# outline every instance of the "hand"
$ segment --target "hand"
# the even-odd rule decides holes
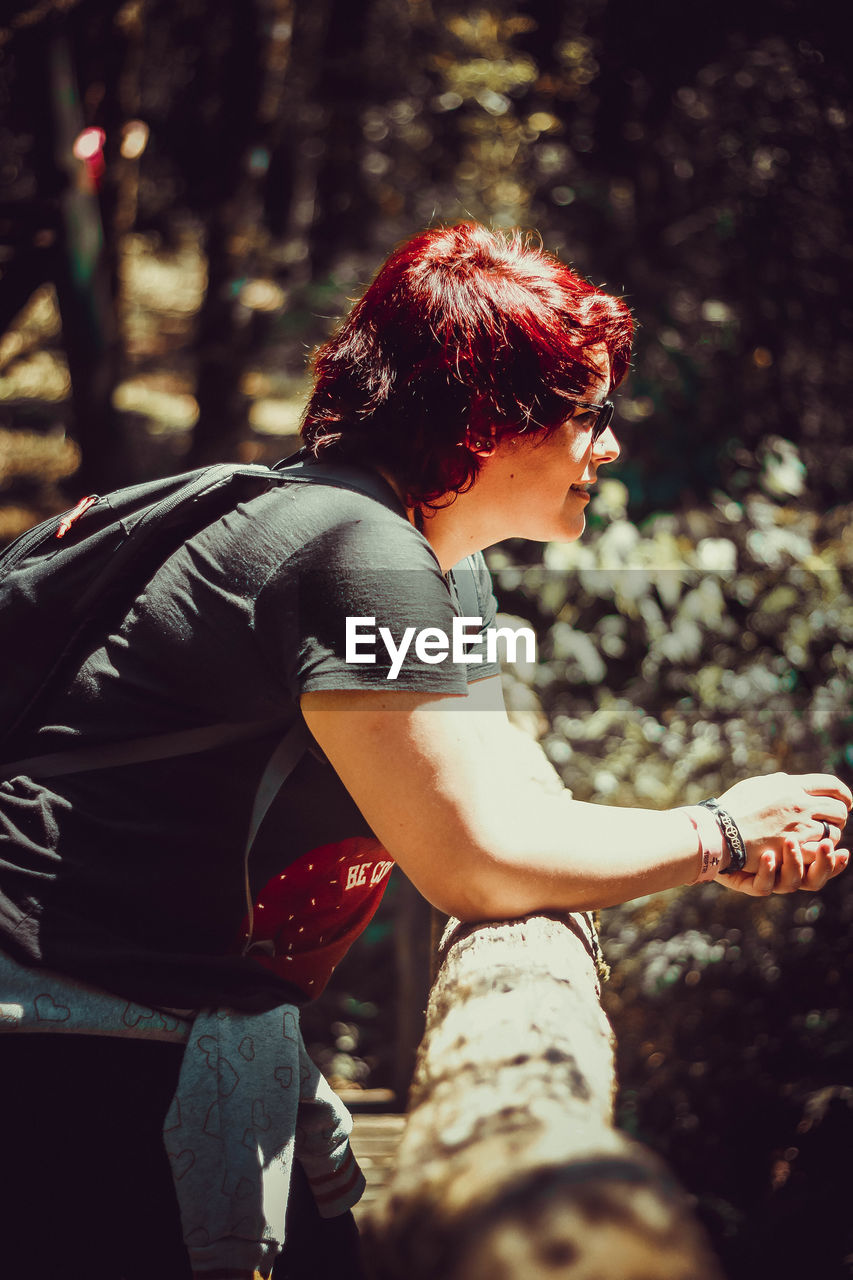
[[[813,892],[821,890],[829,880],[840,874],[848,866],[850,855],[847,849],[834,849],[831,840],[820,841],[811,861],[806,865],[801,847],[795,840],[784,838],[782,844],[781,858],[770,849],[762,854],[755,874],[745,871],[716,876],[716,881],[731,890],[758,897],[795,892],[800,889]]]
[[[720,877],[720,882],[732,889],[755,896],[792,892],[799,888],[817,892],[832,878],[842,872],[849,862],[849,851],[837,847],[853,801],[849,788],[835,776],[823,774],[791,775],[778,773],[759,778],[748,779],[732,787],[720,797],[720,805],[730,813],[743,836],[747,851],[747,862],[744,871]]]

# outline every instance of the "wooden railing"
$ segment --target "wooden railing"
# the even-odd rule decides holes
[[[588,917],[537,915],[514,921],[473,926],[451,922],[441,943],[441,965],[429,999],[426,1032],[419,1051],[406,1128],[390,1185],[365,1226],[365,1252],[375,1280],[588,1280],[719,1280],[720,1272],[693,1217],[689,1201],[657,1158],[612,1127],[614,1072],[611,1031],[600,1004],[594,937]]]

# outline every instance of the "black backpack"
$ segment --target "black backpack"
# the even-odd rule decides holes
[[[42,778],[72,772],[187,754],[249,737],[271,726],[222,724],[91,748],[81,744],[60,752],[28,759],[13,759],[23,731],[36,726],[39,706],[44,696],[72,675],[88,644],[107,632],[112,621],[120,617],[158,567],[188,538],[238,504],[275,485],[304,482],[321,482],[366,493],[396,510],[403,509],[391,486],[378,474],[344,466],[317,465],[301,451],[275,466],[222,464],[84,499],[73,510],[44,522],[20,536],[0,556],[0,641],[5,677],[0,685],[0,763],[0,778],[22,774]],[[304,747],[301,737],[294,765]]]
[[[73,510],[44,522],[22,535],[0,555],[0,644],[6,677],[0,685],[0,762],[0,781],[21,775],[36,779],[192,754],[280,728],[282,736],[265,765],[257,785],[243,852],[249,933],[246,951],[251,949],[253,907],[248,868],[253,842],[276,794],[310,746],[310,735],[300,715],[292,724],[225,723],[94,746],[83,743],[53,754],[14,760],[16,742],[27,729],[36,727],[42,698],[72,676],[92,641],[107,634],[112,622],[120,618],[155,571],[184,541],[243,501],[279,484],[317,482],[362,492],[400,512],[405,509],[390,485],[377,473],[343,465],[316,464],[301,451],[275,466],[223,464],[81,500]],[[450,575],[451,588],[460,602],[467,595],[469,613],[478,611],[472,574]]]

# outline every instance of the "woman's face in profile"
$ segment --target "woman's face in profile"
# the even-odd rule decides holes
[[[547,437],[512,436],[499,441],[492,454],[484,458],[476,484],[485,490],[479,496],[490,500],[505,519],[510,530],[503,537],[519,536],[538,541],[570,541],[580,537],[585,527],[585,510],[600,466],[617,458],[621,450],[610,425],[593,444],[594,413],[578,409]],[[601,346],[588,352],[599,376],[592,375],[581,399],[600,404],[606,397],[610,386],[610,363],[606,348]]]

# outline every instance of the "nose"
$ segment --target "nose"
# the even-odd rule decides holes
[[[593,454],[599,464],[602,464],[615,461],[620,455],[621,449],[611,423],[594,444]]]

